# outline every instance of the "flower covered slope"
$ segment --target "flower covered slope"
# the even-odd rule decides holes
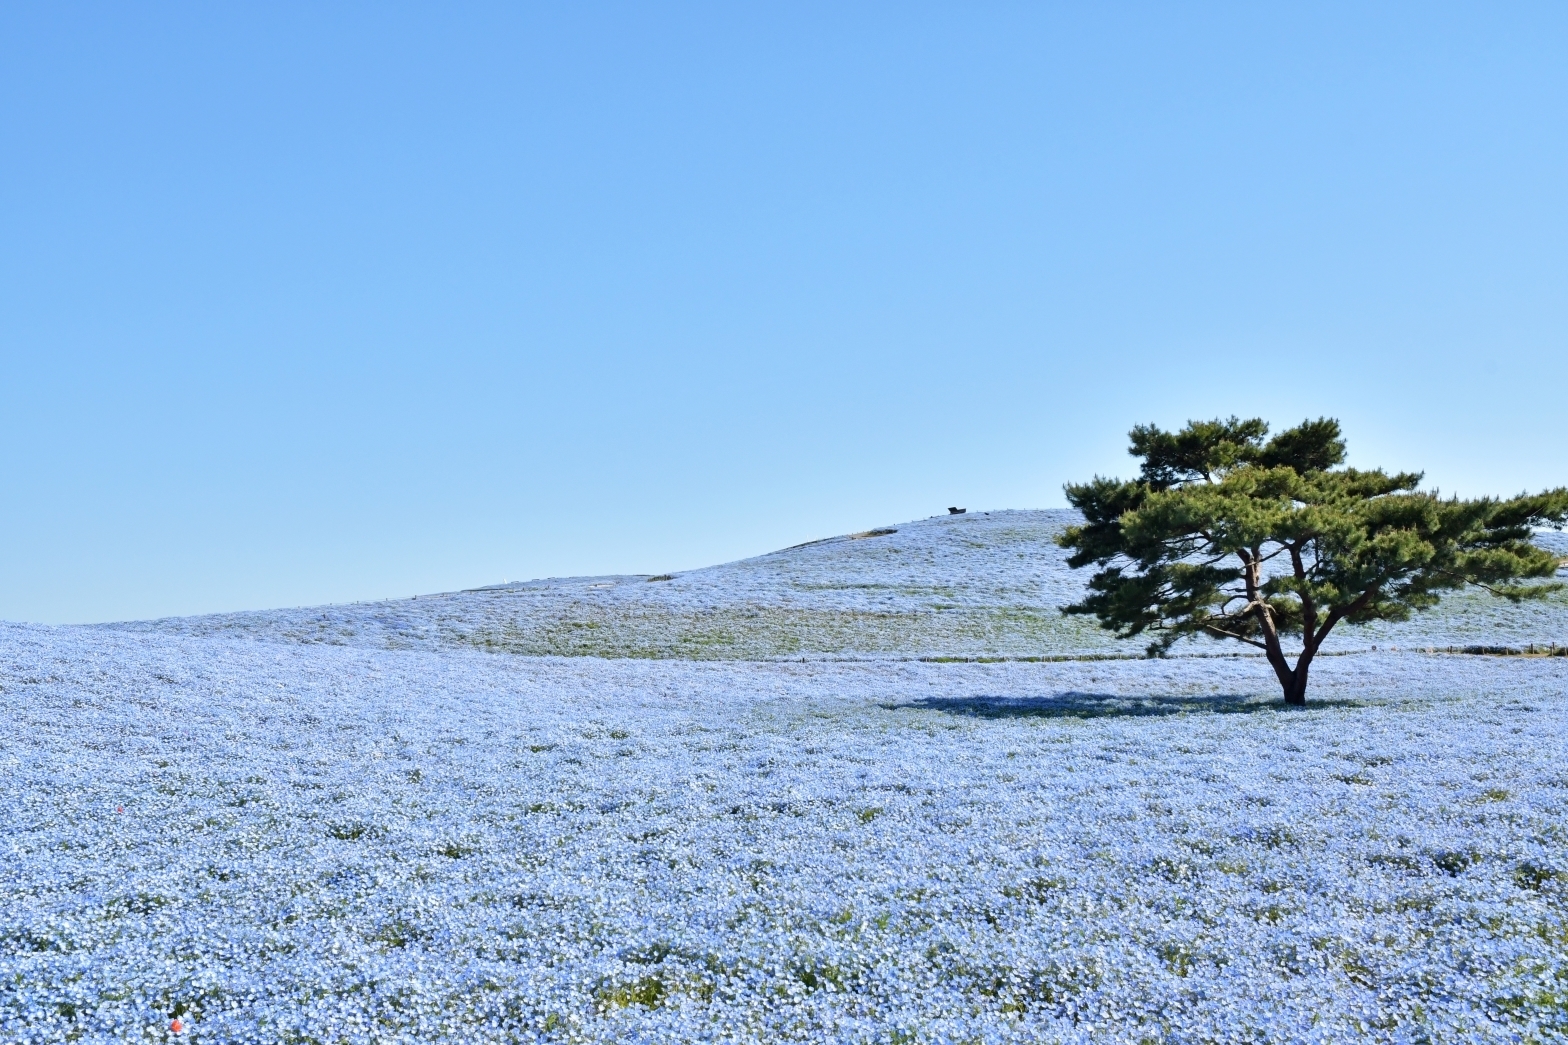
[[[679,576],[555,580],[384,603],[77,628],[0,625],[0,881],[0,1041],[378,1042],[993,1042],[1528,1042],[1568,1037],[1568,658],[1495,658],[1392,652],[1390,648],[1563,643],[1568,600],[1517,607],[1467,593],[1412,623],[1339,635],[1340,656],[1318,662],[1308,709],[1282,711],[1271,676],[1256,659],[1018,661],[1138,652],[1059,609],[1083,590],[1054,541],[1066,513],[1002,512],[930,520],[834,539]],[[1003,658],[1001,663],[921,663],[920,658]]]
[[[490,656],[473,650],[387,650],[83,629],[0,626],[0,881],[0,1039],[9,1042],[683,1042],[1547,1042],[1568,1032],[1568,660],[1386,653],[1331,658],[1318,666],[1311,707],[1285,712],[1254,661],[1205,659],[1050,663],[709,663]]]
[[[113,626],[193,635],[239,634],[279,641],[397,648],[470,648],[533,655],[723,659],[854,656],[902,657],[1053,656],[1141,652],[1144,641],[1120,642],[1084,617],[1062,617],[1058,608],[1080,597],[1090,570],[1071,571],[1053,538],[1077,516],[1067,511],[1007,511],[939,517],[817,542],[742,561],[668,577],[628,576],[557,579],[378,603],[219,615]],[[1440,608],[1401,625],[1341,630],[1329,640],[1328,651],[1353,649],[1546,644],[1568,640],[1568,598],[1514,606],[1482,592],[1450,596]],[[1186,652],[1232,651],[1233,646],[1204,642],[1181,647]],[[1540,539],[1568,555],[1564,534],[1544,533]]]

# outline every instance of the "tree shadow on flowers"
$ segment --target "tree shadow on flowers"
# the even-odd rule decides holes
[[[1360,702],[1343,699],[1310,700],[1306,708],[1288,707],[1278,695],[1244,694],[1169,695],[1145,694],[1116,694],[1069,691],[1046,696],[1010,697],[1002,696],[954,697],[930,697],[903,703],[885,703],[879,706],[886,710],[925,710],[976,718],[995,719],[1037,718],[1052,719],[1079,719],[1121,717],[1162,717],[1198,714],[1296,713],[1305,710],[1360,706]]]

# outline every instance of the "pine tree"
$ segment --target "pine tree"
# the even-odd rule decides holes
[[[1102,627],[1126,637],[1149,633],[1151,656],[1163,655],[1182,636],[1201,635],[1245,643],[1263,649],[1289,704],[1304,704],[1310,663],[1336,625],[1403,620],[1438,603],[1441,592],[1474,584],[1511,601],[1541,598],[1562,584],[1519,582],[1552,576],[1561,562],[1529,539],[1532,526],[1562,526],[1568,514],[1568,487],[1505,500],[1444,498],[1418,488],[1422,474],[1344,468],[1345,444],[1337,421],[1324,418],[1269,436],[1264,421],[1232,419],[1190,423],[1178,433],[1144,425],[1132,429],[1130,454],[1142,460],[1141,476],[1132,482],[1101,478],[1065,487],[1068,500],[1086,519],[1058,538],[1074,568],[1098,565],[1086,597],[1063,612],[1094,615]],[[1285,649],[1299,636],[1300,652]]]

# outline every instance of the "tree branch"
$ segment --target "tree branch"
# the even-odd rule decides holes
[[[1266,651],[1267,647],[1265,643],[1244,636],[1237,633],[1224,630],[1206,622],[1200,625],[1207,631],[1217,636],[1231,638]]]
[[[1289,545],[1294,572],[1299,586],[1297,593],[1302,605],[1302,627],[1304,643],[1311,644],[1317,624],[1317,611],[1306,580],[1306,573],[1300,552],[1299,544]]]
[[[1250,609],[1256,609],[1264,639],[1266,656],[1282,685],[1288,690],[1294,679],[1294,673],[1286,661],[1280,646],[1278,633],[1270,607],[1259,598],[1259,568],[1256,555],[1242,548],[1237,553],[1245,565],[1244,574]]]
[[[1340,620],[1358,611],[1374,598],[1380,590],[1382,581],[1369,588],[1347,606],[1331,610],[1313,642],[1313,649],[1319,647],[1332,629]]]
[[[1509,597],[1506,593],[1502,592],[1483,582],[1464,577],[1451,571],[1443,570],[1435,570],[1440,575],[1450,577],[1465,583],[1474,585],[1482,588],[1495,596],[1505,598]]]

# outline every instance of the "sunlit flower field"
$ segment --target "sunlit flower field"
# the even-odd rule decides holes
[[[261,641],[239,635],[0,626],[0,1040],[254,1042],[1549,1042],[1568,1034],[1568,659],[1374,652],[1320,660],[1308,709],[1285,711],[1261,663],[1251,658],[1033,663],[609,660]]]

